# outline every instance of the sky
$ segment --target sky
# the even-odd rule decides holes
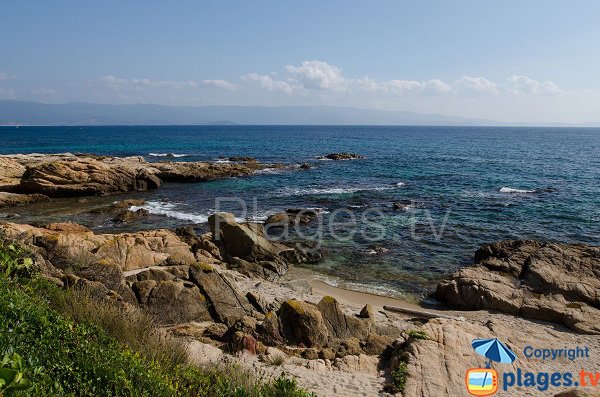
[[[28,100],[48,103],[85,102],[117,104],[148,103],[171,105],[330,105],[443,114],[505,121],[578,123],[600,121],[600,2],[596,0],[410,1],[371,0],[237,1],[218,0],[206,1],[37,1],[3,1],[0,14],[0,99]]]

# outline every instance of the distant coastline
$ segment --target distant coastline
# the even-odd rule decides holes
[[[600,127],[600,122],[593,122],[577,124],[555,123],[506,122],[435,114],[424,114],[406,111],[391,111],[346,107],[324,106],[203,106],[198,107],[184,106],[170,106],[150,104],[130,104],[116,105],[72,102],[60,104],[56,104],[11,100],[0,100],[0,126],[10,127],[33,126],[126,126],[149,125],[222,125],[276,125],[377,126],[451,126],[474,127],[578,127],[590,128]]]

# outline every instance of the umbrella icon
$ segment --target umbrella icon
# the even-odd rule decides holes
[[[472,346],[477,353],[487,358],[488,359],[487,366],[489,369],[492,361],[509,364],[516,360],[516,356],[506,345],[496,338],[490,339],[477,339],[472,341]]]

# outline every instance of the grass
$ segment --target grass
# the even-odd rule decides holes
[[[256,378],[254,374],[235,366],[201,368],[187,365],[185,349],[177,342],[156,331],[151,318],[141,311],[129,309],[107,300],[97,300],[88,292],[60,288],[35,274],[26,250],[0,239],[0,355],[6,358],[0,366],[0,396],[108,397],[116,396],[139,397],[230,397],[309,397],[314,395],[298,388],[296,381],[282,375],[274,380]]]
[[[430,339],[429,335],[424,331],[420,330],[409,330],[408,333],[409,337],[416,340],[426,340]]]

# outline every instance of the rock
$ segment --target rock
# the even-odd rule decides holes
[[[335,352],[330,348],[323,348],[323,349],[319,351],[319,357],[320,359],[329,360],[334,360],[336,356]]]
[[[329,337],[327,327],[320,312],[317,307],[307,303],[292,299],[283,302],[278,312],[278,316],[280,320],[282,334],[287,341],[292,344],[304,345],[308,347],[321,347],[326,344]]]
[[[124,271],[169,264],[174,265],[188,265],[196,262],[194,256],[187,245],[183,242],[172,232],[165,230],[146,231],[134,233],[110,234],[95,234],[89,231],[79,230],[79,225],[75,231],[71,225],[68,230],[57,231],[25,225],[6,223],[0,225],[0,230],[8,237],[43,250],[45,258],[58,268],[72,267],[76,265],[86,265],[103,260],[110,264],[116,264]]]
[[[231,344],[231,351],[234,352],[244,351],[250,354],[257,355],[257,343],[256,339],[252,336],[248,334],[244,334],[244,333],[237,330],[232,337]]]
[[[244,268],[249,272],[258,273],[262,271],[249,263],[253,263],[265,268],[265,273],[274,273],[278,276],[284,275],[288,268],[288,262],[300,260],[295,250],[284,245],[269,241],[266,237],[262,225],[256,224],[238,224],[232,214],[224,213],[218,213],[209,216],[209,224],[216,243],[222,246],[223,257],[236,266]],[[238,258],[247,262],[241,262],[233,258]]]
[[[33,204],[41,202],[49,201],[51,199],[49,197],[41,194],[20,194],[5,192],[0,192],[0,208],[5,207],[13,207],[26,205]]]
[[[137,281],[132,284],[132,289],[136,296],[138,303],[142,305],[146,305],[148,303],[148,299],[152,290],[158,283],[158,282],[154,280],[149,279],[147,280]]]
[[[394,211],[403,211],[409,209],[413,204],[414,203],[410,200],[398,200],[400,201],[395,201],[392,206]]]
[[[362,350],[368,355],[380,355],[393,343],[393,339],[389,337],[379,335],[371,331],[364,343],[361,343]]]
[[[229,157],[228,160],[232,162],[257,162],[257,159],[253,157],[247,156],[232,156],[234,157]]]
[[[246,163],[242,164],[234,163],[215,163],[193,162],[160,162],[151,164],[158,170],[156,175],[162,180],[166,182],[199,182],[231,177],[236,177],[249,175],[258,170],[265,167],[257,163]]]
[[[342,311],[338,302],[332,297],[326,296],[317,304],[317,308],[321,313],[330,337],[340,339],[345,339],[349,337],[353,337],[359,339],[365,339],[369,333],[372,324],[369,321],[345,315]]]
[[[361,310],[359,316],[361,318],[370,319],[374,321],[375,319],[375,313],[373,308],[370,304],[366,304]]]
[[[298,224],[307,224],[317,217],[319,213],[317,210],[311,209],[292,208],[288,208],[285,212],[276,213],[269,216],[265,222],[265,224],[271,226],[275,225]]]
[[[113,219],[114,222],[118,222],[123,223],[130,222],[140,218],[140,217],[144,217],[149,215],[149,211],[145,209],[141,208],[135,211],[127,210],[123,210],[116,215]]]
[[[229,328],[225,324],[219,323],[213,323],[204,330],[203,335],[204,336],[217,341],[225,341],[225,336]]]
[[[280,331],[280,327],[278,317],[275,312],[272,311],[265,314],[265,317],[262,322],[257,325],[257,333],[260,340],[266,344],[272,346],[278,346],[284,344],[284,338]]]
[[[8,186],[17,185],[20,181],[21,178],[24,173],[26,168],[18,162],[12,159],[0,155],[0,189]]]
[[[63,222],[59,223],[52,223],[44,226],[45,229],[58,232],[75,233],[83,233],[92,232],[88,228],[82,225],[76,223],[70,222]]]
[[[263,314],[265,314],[269,312],[272,305],[268,303],[264,297],[258,293],[253,291],[248,291],[246,297],[251,305],[258,311]]]
[[[145,270],[133,276],[138,281],[153,280],[158,282],[161,281],[167,281],[176,279],[177,277],[171,273],[172,272],[167,271],[168,267],[164,268],[153,268]],[[187,278],[185,277],[178,277],[181,278]]]
[[[150,313],[154,315],[157,321],[164,324],[175,323],[180,323],[194,321],[207,321],[212,319],[208,309],[208,305],[205,297],[195,285],[179,280],[174,280],[170,281],[160,281],[156,285],[150,292],[147,301],[147,307]]]
[[[377,374],[378,358],[374,356],[370,356],[363,354],[358,354],[356,355],[348,355],[342,358],[336,358],[333,365],[335,367],[340,371],[349,372],[361,372],[375,375]],[[438,396],[442,396],[446,395],[451,396],[461,396],[464,394],[439,394]],[[416,396],[419,394],[403,394],[407,396]],[[436,396],[436,395],[423,394],[423,396]],[[462,385],[464,388],[464,380]]]
[[[578,332],[600,334],[600,248],[587,245],[543,243],[535,241],[504,241],[482,246],[476,253],[475,258],[478,263],[472,267],[464,268],[453,274],[451,278],[438,284],[435,297],[451,306],[463,310],[474,310],[489,309],[541,320],[561,323]]]
[[[161,183],[160,179],[143,169],[123,164],[109,164],[90,158],[82,158],[75,161],[54,161],[32,165],[28,167],[23,175],[19,186],[19,190],[26,193],[41,193],[51,197],[69,197],[112,194],[159,187]]]
[[[305,170],[311,169],[312,167],[312,165],[308,163],[302,163],[299,168]]]
[[[252,313],[252,307],[246,298],[241,294],[236,285],[214,269],[211,265],[197,264],[190,267],[190,279],[199,287],[206,297],[209,302],[214,315],[215,319],[228,325],[234,324],[237,320],[241,319],[246,315]]]
[[[362,159],[365,157],[359,154],[344,152],[340,153],[331,153],[317,158],[320,158],[318,159],[337,160],[345,160]]]
[[[111,208],[116,209],[128,209],[131,207],[140,207],[145,205],[146,201],[142,199],[125,199],[127,200],[122,200],[114,202],[111,206]]]

